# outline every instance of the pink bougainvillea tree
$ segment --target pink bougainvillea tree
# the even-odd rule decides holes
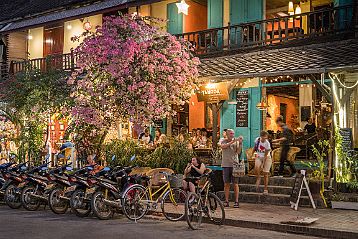
[[[190,97],[192,91],[196,86],[196,79],[198,75],[197,66],[199,62],[198,58],[194,57],[190,44],[167,33],[137,16],[126,15],[117,17],[105,17],[102,27],[97,28],[95,33],[87,36],[75,50],[77,58],[77,69],[68,81],[69,85],[75,85],[72,95],[75,99],[75,106],[72,111],[78,120],[99,127],[109,126],[113,121],[121,119],[129,119],[133,122],[143,125],[151,123],[152,120],[164,118],[175,113],[172,105],[183,105]]]

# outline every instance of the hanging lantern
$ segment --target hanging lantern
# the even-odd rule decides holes
[[[295,10],[295,15],[301,14],[301,10],[300,5],[297,5],[296,9]]]
[[[288,5],[288,11],[289,15],[294,15],[294,5],[292,1],[290,1]]]
[[[267,103],[266,104],[266,100],[263,96],[261,100],[256,106],[257,109],[262,111],[267,109],[269,107]]]
[[[87,31],[89,31],[93,28],[92,27],[91,23],[87,20],[83,25],[83,29]]]
[[[178,8],[178,14],[182,13],[186,15],[188,15],[188,11],[189,5],[184,1],[186,0],[181,0],[181,2],[180,3],[176,3],[176,5]]]

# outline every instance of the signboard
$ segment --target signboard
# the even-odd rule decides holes
[[[164,127],[163,120],[154,120],[154,127],[157,128],[163,128]]]
[[[316,206],[309,188],[307,180],[305,176],[306,174],[305,170],[301,170],[300,173],[296,174],[295,181],[292,190],[290,198],[291,209],[292,208],[295,210],[299,209],[298,208],[299,202],[302,195],[302,190],[304,185],[306,189],[311,203],[313,208],[316,209]]]
[[[341,128],[340,131],[340,133],[342,137],[342,146],[344,151],[347,152],[349,157],[351,157],[353,152],[353,141],[352,128]]]
[[[199,86],[199,90],[197,93],[198,100],[199,102],[203,101],[209,103],[215,103],[219,102],[223,100],[229,100],[228,85],[225,81],[220,83],[210,83],[203,85]]]
[[[249,95],[249,91],[247,90],[243,90],[245,91],[238,91],[236,97],[237,102],[236,107],[236,127],[248,127],[248,107]]]

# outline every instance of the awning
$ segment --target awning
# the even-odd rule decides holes
[[[326,43],[314,44],[297,47],[289,47],[278,49],[264,50],[248,53],[243,53],[222,57],[210,58],[202,59],[199,68],[200,77],[214,77],[237,78],[264,77],[286,75],[311,74],[333,71],[358,70],[358,39],[350,39],[352,40],[337,41]]]
[[[87,6],[61,11],[50,13],[49,14],[36,17],[22,20],[13,22],[6,24],[0,25],[0,33],[26,28],[33,26],[41,25],[47,23],[57,21],[64,19],[72,18],[87,15],[115,7],[117,7],[130,2],[135,2],[135,0],[108,0],[101,2],[95,3]]]

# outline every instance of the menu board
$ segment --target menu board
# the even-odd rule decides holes
[[[352,156],[353,151],[353,141],[352,128],[341,128],[340,131],[340,133],[342,137],[342,142],[343,150],[348,153],[348,156]]]
[[[236,97],[237,104],[236,105],[236,127],[248,127],[248,106],[249,94],[248,90],[243,90],[245,91],[238,91]]]
[[[303,180],[305,175],[298,173],[296,175],[294,184],[292,190],[290,198],[290,202],[296,203],[298,201],[299,195],[302,185]]]

